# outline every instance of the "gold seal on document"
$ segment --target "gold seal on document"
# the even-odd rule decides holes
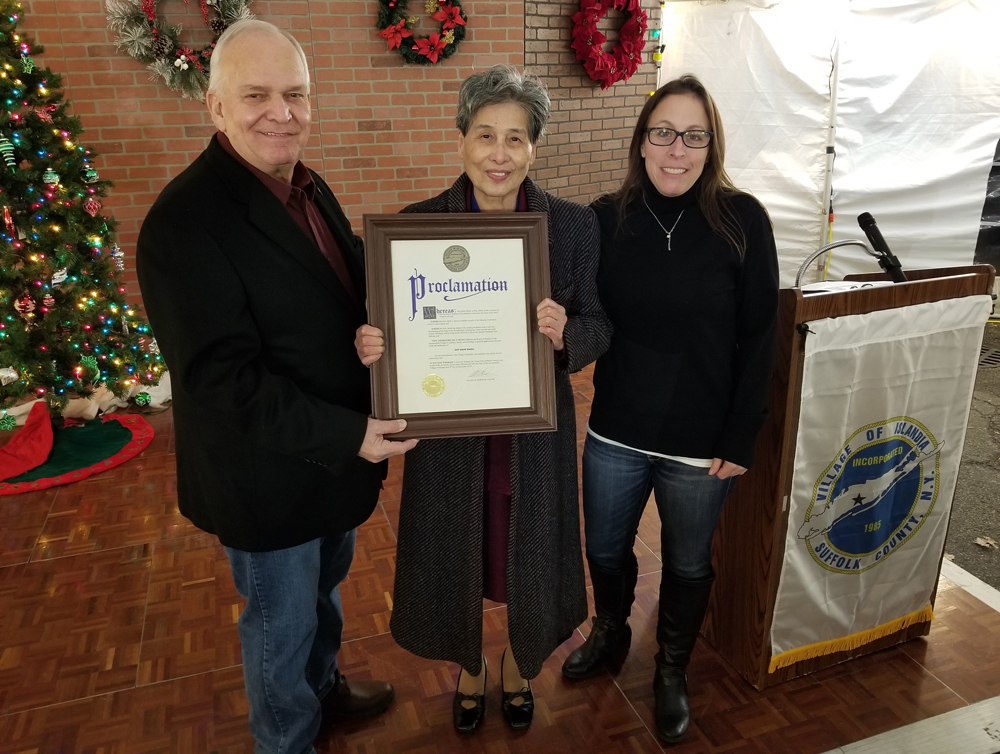
[[[451,245],[444,250],[443,259],[444,264],[451,272],[461,272],[468,268],[470,260],[470,255],[466,248],[460,245]]]
[[[423,391],[428,397],[435,398],[439,396],[444,392],[445,386],[444,380],[439,376],[435,374],[430,374],[423,379],[421,387]]]

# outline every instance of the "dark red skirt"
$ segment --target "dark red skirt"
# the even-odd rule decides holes
[[[510,469],[512,444],[510,434],[486,437],[484,485],[484,520],[483,553],[484,597],[493,601],[503,603],[507,602],[507,572],[511,494]]]

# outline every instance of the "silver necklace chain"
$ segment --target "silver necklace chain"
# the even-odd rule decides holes
[[[668,231],[650,207],[643,193],[643,200],[645,205],[650,213],[666,235],[668,243],[668,251],[672,251],[671,244],[672,232],[675,230],[685,210],[682,210],[675,222],[669,231]]]

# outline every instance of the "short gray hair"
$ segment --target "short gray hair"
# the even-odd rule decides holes
[[[529,117],[529,140],[535,144],[543,133],[550,116],[550,99],[545,86],[538,77],[509,65],[495,65],[489,69],[469,76],[462,84],[459,93],[456,120],[457,127],[463,135],[467,134],[477,112],[484,107],[511,102],[520,105]]]
[[[241,37],[251,33],[260,32],[278,35],[285,38],[292,44],[300,59],[306,76],[306,83],[308,88],[310,78],[308,62],[305,54],[299,42],[288,32],[269,22],[254,18],[238,21],[229,26],[220,37],[212,53],[211,59],[209,85],[208,90],[217,94],[225,83],[222,63],[225,59],[228,47]]]

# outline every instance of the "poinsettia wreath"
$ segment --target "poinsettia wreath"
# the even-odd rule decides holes
[[[419,21],[418,16],[406,16],[406,0],[380,0],[378,23],[379,35],[385,39],[390,50],[397,49],[407,63],[434,64],[453,55],[459,43],[465,38],[467,17],[458,0],[425,0],[424,11],[440,24],[440,30],[425,37],[414,36],[412,29]]]
[[[238,21],[255,17],[246,8],[252,0],[198,0],[203,21],[213,32],[213,42],[198,50],[181,44],[178,37],[183,27],[169,25],[157,11],[158,0],[107,0],[108,22],[111,29],[117,33],[117,47],[140,61],[146,63],[155,76],[161,76],[170,89],[180,92],[185,98],[202,100],[209,81],[210,59],[218,39],[228,26]]]
[[[641,54],[645,44],[645,35],[647,28],[647,14],[641,7],[639,0],[582,0],[579,12],[573,16],[572,48],[591,79],[601,84],[603,90],[620,81],[625,81],[635,72],[642,61]],[[612,7],[621,10],[626,18],[620,29],[618,42],[608,53],[602,48],[607,39],[597,28],[597,23]]]

